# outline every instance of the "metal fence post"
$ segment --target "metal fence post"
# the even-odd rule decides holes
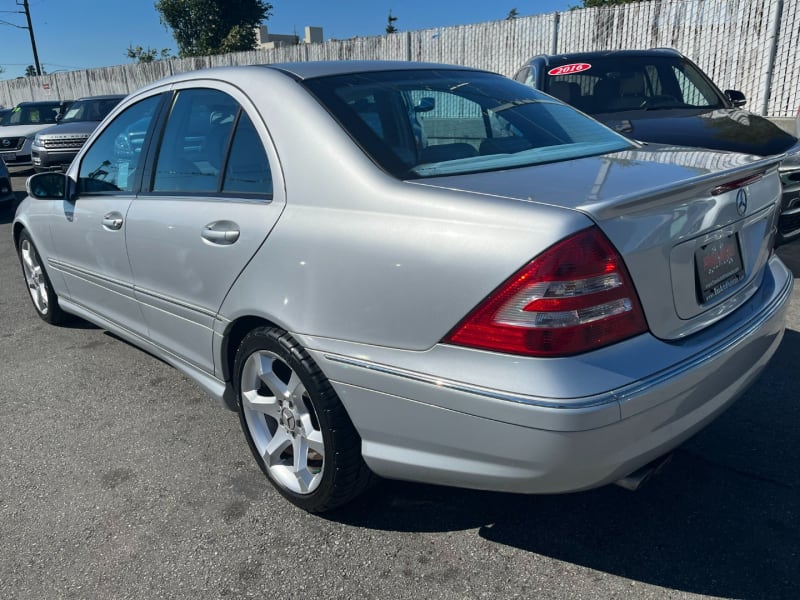
[[[771,23],[768,39],[769,49],[769,56],[767,70],[765,77],[763,98],[763,102],[760,115],[764,116],[768,115],[769,104],[772,86],[772,81],[777,53],[778,39],[782,17],[784,4],[784,0],[777,0],[776,14]]]
[[[560,12],[555,12],[553,17],[552,41],[550,54],[554,55],[558,53],[559,31],[560,23]]]

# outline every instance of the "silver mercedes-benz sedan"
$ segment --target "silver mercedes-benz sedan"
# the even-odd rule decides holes
[[[634,143],[541,92],[492,73],[441,64],[336,62],[239,67],[190,72],[158,82],[129,96],[98,127],[66,173],[33,175],[12,227],[32,303],[43,320],[56,324],[70,312],[105,328],[172,364],[240,415],[242,428],[256,460],[279,493],[307,511],[321,512],[349,502],[379,476],[464,487],[530,493],[577,491],[618,481],[631,485],[674,448],[721,413],[753,383],[779,345],[794,278],[772,251],[781,188],[777,170],[779,159]]]

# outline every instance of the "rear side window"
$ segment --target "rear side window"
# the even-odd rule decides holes
[[[148,98],[131,106],[117,116],[106,128],[82,157],[79,172],[79,193],[105,192],[131,192],[135,183],[135,176],[142,167],[142,149],[145,137],[161,99],[161,95]]]
[[[272,195],[273,190],[271,174],[268,160],[259,136],[252,122],[246,113],[242,112],[236,127],[226,168],[222,191],[226,193]]]
[[[247,194],[270,195],[272,191],[271,175],[268,160],[262,143],[253,123],[234,98],[218,90],[198,88],[180,91],[176,96],[165,127],[155,165],[152,192],[182,194]]]
[[[174,101],[161,142],[155,168],[152,190],[156,192],[201,192],[212,193],[218,191],[221,170],[239,107],[238,103],[225,93],[215,90],[193,89],[179,92]]]

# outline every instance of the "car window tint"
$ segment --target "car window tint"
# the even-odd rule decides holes
[[[61,123],[89,121],[100,121],[120,102],[121,98],[117,99],[87,99],[77,101],[71,105],[61,120]]]
[[[271,195],[273,190],[270,166],[264,148],[257,132],[252,122],[246,113],[242,112],[233,137],[223,184],[223,192],[230,193],[262,194]]]
[[[223,92],[207,89],[193,89],[179,92],[172,106],[158,153],[152,189],[156,192],[167,192],[184,193],[188,192],[211,193],[219,191],[223,164],[239,105],[235,100]]]
[[[432,69],[366,73],[310,79],[302,82],[326,107],[365,152],[388,172],[400,178],[414,178],[472,172],[488,171],[575,158],[630,148],[630,142],[602,126],[595,121],[529,87],[495,74]]]
[[[8,120],[8,125],[56,124],[56,118],[59,113],[60,103],[39,103],[41,104],[16,106],[13,110]]]
[[[710,103],[708,99],[711,95],[702,79],[697,78],[691,79],[678,64],[672,67],[672,74],[675,78],[681,93],[683,102],[689,105],[698,106],[708,106]]]
[[[134,183],[134,175],[141,167],[143,142],[148,128],[162,96],[152,96],[128,108],[117,116],[99,136],[82,158],[79,171],[79,193],[132,191]]]
[[[544,91],[592,115],[620,111],[689,108],[715,108],[723,106],[723,102],[713,87],[701,73],[689,63],[678,57],[654,56],[650,57],[628,57],[623,61],[615,57],[597,57],[589,59],[591,64],[590,69],[577,73],[545,75],[543,87]]]
[[[644,70],[648,84],[649,95],[660,95],[665,93],[659,74],[659,70],[653,65],[645,65]]]

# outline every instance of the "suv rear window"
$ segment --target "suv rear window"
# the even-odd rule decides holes
[[[633,148],[631,142],[570,107],[554,102],[547,96],[533,89],[498,75],[482,72],[431,69],[366,73],[318,78],[303,82],[369,156],[389,173],[403,179],[496,170],[571,159]]]

